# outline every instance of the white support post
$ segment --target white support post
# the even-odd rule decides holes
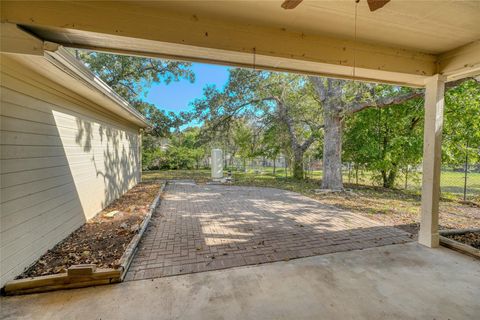
[[[426,84],[425,99],[424,145],[423,162],[422,194],[421,211],[421,219],[419,237],[419,243],[429,247],[439,247],[439,241],[438,225],[439,215],[440,184],[441,162],[441,149],[443,120],[444,98],[445,78],[438,74],[431,77]]]

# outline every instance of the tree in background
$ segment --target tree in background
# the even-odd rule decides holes
[[[260,72],[244,69],[231,69],[228,82],[224,89],[220,90],[211,86],[204,89],[204,97],[196,100],[193,104],[194,110],[192,117],[204,124],[203,129],[212,132],[226,132],[225,128],[236,119],[245,119],[256,126],[260,131],[268,128],[274,123],[281,124],[287,135],[293,157],[293,174],[295,178],[303,179],[303,156],[306,151],[318,137],[318,133],[321,127],[321,116],[320,107],[310,84],[305,77],[282,73]]]
[[[442,161],[447,164],[458,165],[464,165],[467,161],[471,163],[480,163],[480,84],[474,80],[470,80],[446,92],[445,97],[445,107],[443,139],[443,157]]]
[[[119,55],[109,54],[97,52],[79,51],[79,58],[104,81],[120,95],[130,102],[141,100],[141,94],[154,83],[163,83],[167,84],[182,79],[187,79],[192,82],[196,79],[190,68],[190,63],[168,60]]]
[[[412,100],[399,105],[382,108],[371,108],[351,115],[345,118],[345,124],[343,148],[343,159],[354,163],[356,167],[360,166],[374,173],[374,179],[380,181],[384,188],[393,188],[400,172],[408,166],[413,166],[421,164],[423,139],[423,104],[419,101]]]
[[[240,158],[242,162],[244,171],[248,170],[247,169],[246,162],[256,156],[256,146],[254,132],[253,127],[248,125],[243,118],[242,120],[236,122],[234,126],[233,135],[233,141],[237,149],[236,153]]]
[[[147,119],[150,125],[145,131],[142,138],[142,163],[144,168],[160,168],[160,159],[163,154],[161,147],[165,137],[168,137],[173,129],[178,130],[182,123],[181,117],[176,116],[173,112],[167,113],[156,106],[143,100],[148,88],[154,83],[162,83],[166,84],[183,79],[187,79],[192,83],[195,78],[190,63],[166,60],[118,55],[76,50],[76,56],[81,60],[107,84],[125,99]]]
[[[179,128],[181,119],[173,113],[167,113],[154,105],[143,101],[144,96],[153,83],[162,83],[167,84],[184,79],[194,82],[195,76],[191,69],[190,63],[167,60],[118,55],[86,51],[78,51],[77,57],[81,60],[108,85],[112,88],[145,116],[152,126],[147,129],[147,134],[163,137],[169,134],[171,128]]]
[[[322,188],[336,190],[343,189],[342,172],[342,145],[344,120],[346,116],[353,114],[372,107],[382,108],[401,103],[410,99],[417,98],[423,94],[417,90],[412,90],[405,88],[364,83],[345,80],[316,77],[311,76],[309,78],[317,93],[318,99],[323,106],[324,122],[323,166]]]
[[[288,154],[287,150],[289,149],[288,137],[286,131],[283,124],[278,122],[271,122],[268,128],[264,131],[261,142],[261,149],[260,154],[264,156],[269,159],[273,159],[273,174],[276,175],[276,161],[282,152],[284,155]]]
[[[182,132],[177,135],[183,136],[182,142],[182,146],[189,150],[189,157],[194,160],[195,165],[195,169],[199,169],[202,161],[208,153],[206,147],[199,138],[201,138],[200,133],[200,128],[196,127],[189,127]]]
[[[375,84],[335,79],[324,78],[311,76],[309,78],[316,91],[319,102],[323,105],[324,125],[323,168],[322,188],[339,190],[343,188],[342,173],[342,147],[343,123],[346,116],[353,114],[372,107],[383,108],[394,105],[398,105],[410,100],[423,98],[424,93],[422,89],[413,89],[394,86],[379,85]],[[450,82],[446,84],[446,90],[455,87],[470,79],[461,79],[461,80]],[[478,79],[470,81],[474,81],[478,85]]]
[[[171,133],[167,143],[163,144],[149,145],[144,148],[143,157],[143,165],[145,170],[172,169],[199,169],[207,153],[206,146],[201,144],[200,137],[200,129],[193,126],[182,131]],[[152,136],[147,136],[146,141],[158,141]]]

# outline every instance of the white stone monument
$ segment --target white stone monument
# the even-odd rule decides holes
[[[211,171],[212,179],[217,181],[222,179],[223,177],[223,164],[224,166],[223,159],[223,153],[221,149],[212,149],[211,158]]]

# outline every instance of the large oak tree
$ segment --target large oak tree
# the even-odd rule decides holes
[[[228,82],[224,88],[208,87],[204,89],[204,97],[197,99],[193,104],[194,110],[192,117],[203,124],[203,129],[208,132],[226,132],[233,120],[240,118],[257,123],[256,127],[262,127],[266,130],[272,126],[277,125],[285,129],[293,156],[293,174],[295,178],[302,179],[304,175],[303,170],[303,158],[306,151],[318,138],[322,123],[321,107],[316,99],[312,87],[305,77],[290,74],[248,70],[244,69],[231,69]]]
[[[309,78],[315,89],[319,100],[323,107],[324,123],[323,170],[322,188],[336,190],[343,189],[342,172],[342,147],[343,123],[346,116],[353,114],[372,107],[379,108],[384,108],[394,105],[398,105],[410,100],[423,98],[424,93],[424,89],[414,89],[391,86],[385,86],[345,80],[317,77],[311,76]],[[446,90],[453,88],[466,81],[471,80],[478,86],[478,79],[463,79],[456,81],[450,82],[446,84]]]

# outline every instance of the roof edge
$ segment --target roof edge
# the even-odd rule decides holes
[[[119,111],[127,112],[134,119],[126,119],[135,123],[142,127],[146,127],[150,125],[148,121],[141,113],[131,106],[128,102],[97,76],[87,67],[66,50],[63,46],[50,42],[45,42],[44,45],[45,58],[51,63],[62,69],[66,73],[107,97],[119,108]]]

